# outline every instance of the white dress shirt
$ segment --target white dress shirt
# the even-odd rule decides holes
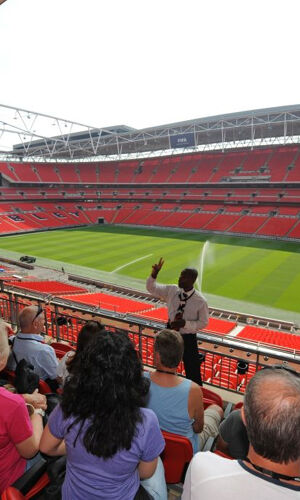
[[[208,305],[201,293],[193,289],[191,291],[185,292],[190,298],[187,299],[183,314],[183,318],[186,322],[184,327],[179,330],[181,334],[196,333],[207,325],[209,317]],[[179,306],[182,302],[180,299],[181,292],[184,291],[176,285],[166,285],[158,284],[155,279],[151,276],[147,279],[146,286],[147,290],[155,297],[164,300],[167,304],[169,317],[170,321],[174,321]]]

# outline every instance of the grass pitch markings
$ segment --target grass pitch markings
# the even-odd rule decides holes
[[[111,272],[114,273],[118,271],[135,263],[145,259],[153,255],[152,253],[147,255],[146,255],[142,257],[136,259],[118,267],[114,270]]]
[[[300,303],[298,299],[300,286],[300,247],[299,243],[260,240],[174,231],[114,226],[107,226],[53,231],[0,238],[1,253],[5,255],[5,249],[37,256],[37,264],[43,264],[45,256],[58,264],[63,261],[65,269],[72,265],[84,266],[92,272],[107,273],[113,280],[118,276],[122,282],[131,281],[143,284],[151,271],[151,267],[144,258],[133,265],[124,267],[124,251],[130,263],[136,259],[137,250],[142,255],[153,254],[151,265],[163,255],[166,263],[158,280],[164,283],[174,283],[181,269],[188,266],[199,268],[199,256],[206,239],[210,242],[209,251],[204,263],[203,284],[203,294],[210,296],[219,297],[220,301],[243,300],[255,307],[259,304],[300,312]],[[117,267],[122,268],[119,273],[111,274]]]

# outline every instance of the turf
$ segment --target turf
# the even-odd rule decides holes
[[[200,268],[201,253],[205,240],[209,242],[206,246],[203,269],[202,290],[206,293],[285,310],[300,312],[299,290],[300,286],[300,244],[244,238],[233,238],[175,231],[167,231],[109,226],[52,231],[0,238],[0,250],[3,255],[8,250],[87,267],[143,280],[147,277],[153,263],[163,256],[166,262],[159,276],[160,282],[171,283],[176,282],[180,269],[189,266]]]

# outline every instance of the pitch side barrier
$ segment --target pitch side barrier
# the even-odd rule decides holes
[[[78,334],[83,325],[89,320],[100,321],[107,329],[126,333],[131,338],[140,356],[145,368],[153,369],[153,350],[155,333],[166,326],[162,323],[145,320],[132,315],[124,314],[86,305],[78,305],[71,301],[38,294],[13,291],[2,291],[0,295],[0,310],[2,318],[11,323],[14,329],[18,328],[18,316],[21,310],[28,305],[41,305],[45,312],[45,334],[56,342],[60,341],[69,343],[72,347],[76,347]],[[300,373],[300,351],[284,348],[277,348],[261,343],[257,343],[217,334],[198,332],[198,342],[202,379],[206,384],[238,394],[243,395],[248,382],[255,372],[263,367],[276,364],[291,368]],[[178,370],[178,374],[185,376],[183,364],[181,363]]]

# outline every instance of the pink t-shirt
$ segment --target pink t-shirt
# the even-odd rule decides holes
[[[26,459],[22,458],[18,452],[15,445],[29,438],[32,434],[32,426],[24,400],[20,395],[13,394],[0,386],[0,493],[2,493],[6,487],[10,485],[22,475],[25,471]]]

